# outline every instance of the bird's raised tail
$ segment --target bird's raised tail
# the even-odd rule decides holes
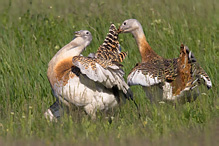
[[[209,76],[208,75],[202,67],[198,64],[196,59],[194,55],[189,49],[188,47],[183,45],[184,44],[181,44],[181,48],[180,53],[182,57],[182,55],[183,49],[185,53],[186,51],[186,55],[188,59],[188,64],[185,63],[187,62],[184,62],[184,65],[187,65],[191,66],[190,72],[191,76],[193,78],[193,82],[194,84],[197,80],[199,84],[201,84],[203,80],[204,82],[204,83],[207,87],[209,90],[212,86],[212,83]]]
[[[98,49],[96,55],[95,53],[96,58],[101,59],[107,60],[111,60],[115,62],[121,62],[126,58],[127,54],[126,52],[121,52],[121,47],[119,43],[118,36],[118,30],[117,30],[115,25],[113,24],[112,23],[109,29],[109,32],[106,37],[103,43]]]

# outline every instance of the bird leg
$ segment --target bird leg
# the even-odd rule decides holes
[[[45,118],[51,120],[49,121],[53,121],[57,122],[57,118],[58,120],[63,114],[63,109],[61,105],[57,99],[44,114]]]
[[[146,95],[149,99],[151,103],[155,100],[152,98],[154,98],[152,94],[152,91],[150,87],[143,87],[144,90]]]

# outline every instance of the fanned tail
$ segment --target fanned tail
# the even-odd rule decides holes
[[[109,29],[109,32],[106,37],[102,45],[99,47],[95,56],[96,58],[106,60],[110,60],[116,62],[122,62],[125,58],[127,55],[127,53],[125,52],[121,52],[121,47],[118,40],[118,30],[117,30],[115,25],[113,24],[112,23]]]
[[[124,62],[122,61],[125,59],[128,54],[127,52],[121,52],[118,57],[118,61],[120,62]]]
[[[193,89],[196,85],[194,84],[198,81],[200,84],[202,79],[209,90],[212,86],[212,83],[209,76],[208,75],[202,67],[198,64],[196,59],[194,55],[189,49],[188,47],[183,45],[182,43],[181,45],[181,50],[185,47],[186,52],[188,59],[188,64],[191,65],[191,69],[190,72],[193,79],[193,81],[191,83]]]

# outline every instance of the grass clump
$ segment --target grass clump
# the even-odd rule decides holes
[[[215,144],[214,141],[218,127],[217,121],[219,116],[218,92],[218,64],[219,60],[218,27],[219,22],[218,13],[218,3],[214,0],[176,1],[172,0],[164,1],[160,1],[142,0],[135,2],[123,0],[119,1],[112,0],[103,2],[99,0],[95,1],[65,1],[55,2],[51,0],[43,1],[36,1],[26,0],[18,1],[0,1],[0,8],[0,80],[0,144],[17,144],[21,143],[40,144],[68,144],[72,143],[85,145],[92,144],[96,145],[111,144],[129,145],[138,144],[182,144]],[[83,53],[85,55],[96,51],[100,44],[102,44],[111,22],[114,22],[118,27],[125,19],[136,18],[142,25],[148,41],[153,49],[160,55],[167,58],[171,58],[178,57],[180,44],[183,43],[189,47],[192,51],[200,64],[206,71],[212,79],[213,85],[212,89],[208,91],[205,87],[201,87],[201,92],[206,93],[200,95],[195,102],[178,105],[175,109],[172,105],[164,104],[156,105],[151,103],[146,99],[143,91],[139,86],[131,87],[134,93],[136,100],[140,105],[140,112],[142,116],[139,120],[134,104],[130,101],[121,107],[113,111],[114,118],[111,124],[105,118],[104,113],[98,113],[97,121],[93,121],[81,112],[76,110],[69,115],[65,114],[61,121],[57,123],[50,123],[43,116],[44,112],[55,100],[51,93],[51,89],[46,75],[48,62],[56,52],[73,38],[73,32],[83,29],[91,31],[93,38],[92,42]],[[122,34],[120,37],[120,42],[124,51],[128,51],[129,55],[123,64],[126,77],[131,69],[136,63],[140,61],[139,54],[136,43],[131,34]]]

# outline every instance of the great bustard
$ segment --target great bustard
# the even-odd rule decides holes
[[[198,89],[194,90],[196,86],[200,83],[201,79],[204,80],[205,84],[208,88],[208,89],[212,87],[212,84],[210,79],[206,72],[198,65],[194,56],[189,50],[187,46],[181,45],[180,57],[175,59],[166,59],[162,57],[155,53],[146,40],[141,24],[135,19],[128,19],[123,22],[119,29],[120,33],[132,33],[137,43],[141,56],[141,62],[136,65],[129,74],[127,79],[129,85],[141,85],[146,92],[146,96],[153,100],[158,97],[158,100],[169,100],[167,101],[184,100],[186,96],[190,100],[191,97],[196,98],[199,93]]]
[[[89,114],[92,118],[96,118],[96,110],[107,110],[116,106],[121,102],[120,98],[125,102],[125,98],[132,99],[132,93],[129,87],[126,83],[123,78],[124,73],[121,68],[120,62],[124,59],[127,54],[119,51],[118,32],[113,23],[110,27],[109,32],[104,42],[99,48],[96,54],[90,55],[93,57],[88,57],[80,56],[80,54],[84,49],[90,42],[92,38],[90,32],[86,31],[80,31],[80,36],[78,33],[75,39],[69,44],[62,48],[52,59],[49,64],[48,73],[48,78],[50,82],[54,95],[58,100],[46,111],[45,116],[49,116],[50,120],[57,118],[60,116],[59,110],[61,109],[59,102],[60,101],[68,106],[75,105],[79,107],[83,107],[87,114]],[[81,40],[79,44],[78,42],[79,38]]]

